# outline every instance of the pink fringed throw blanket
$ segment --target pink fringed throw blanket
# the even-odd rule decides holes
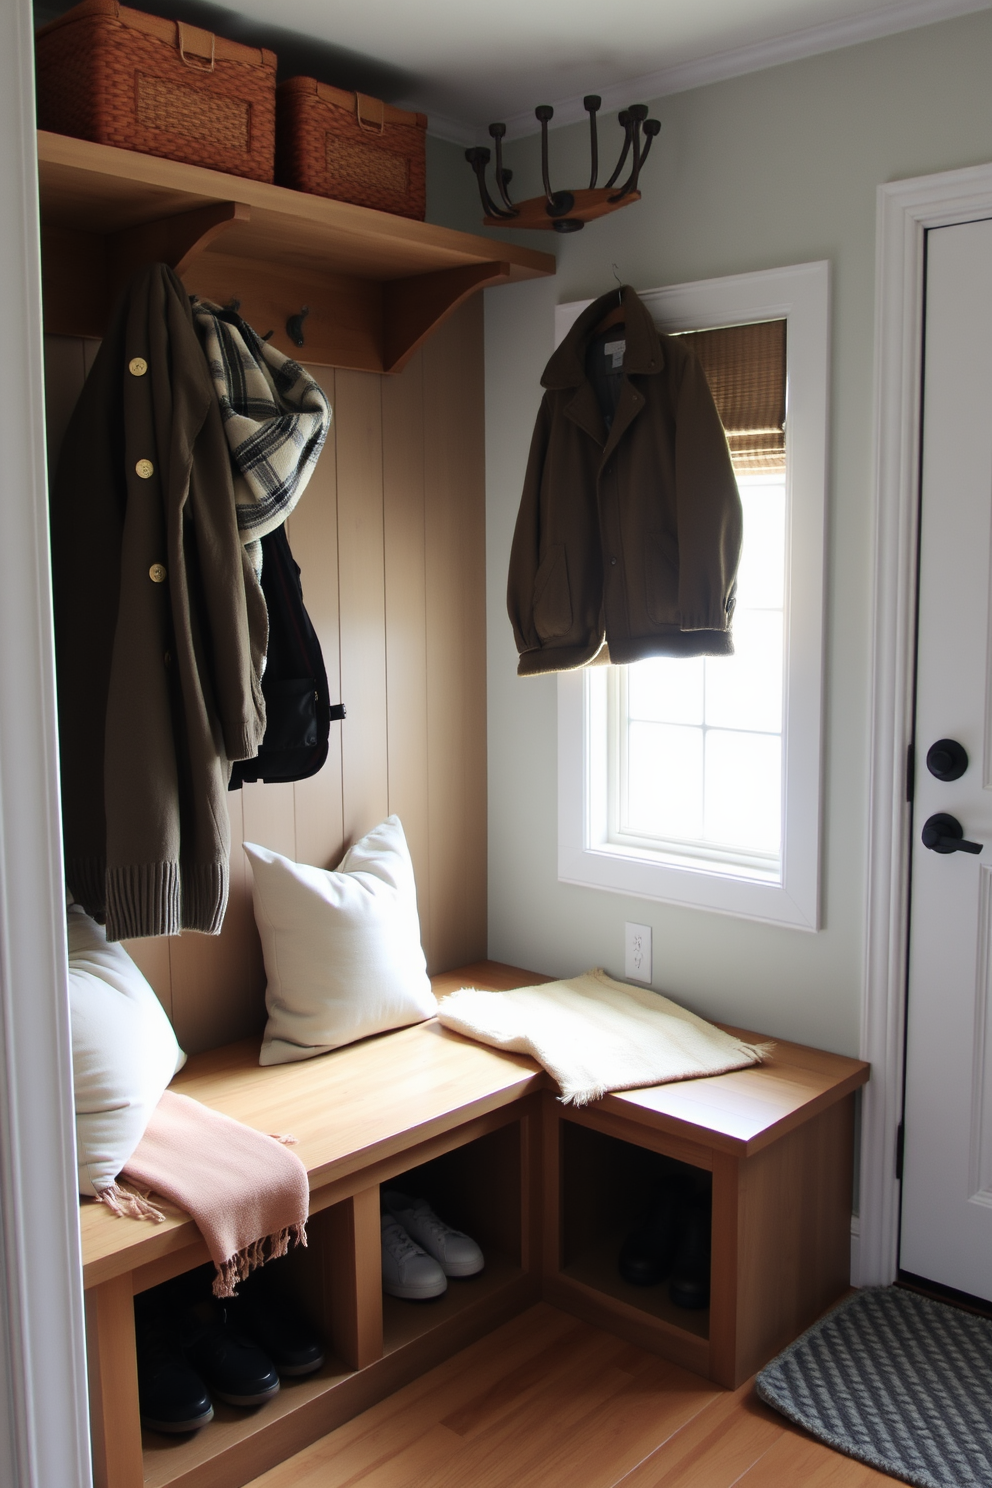
[[[212,1290],[217,1297],[233,1297],[237,1283],[267,1261],[283,1256],[292,1246],[306,1244],[309,1186],[304,1163],[278,1139],[261,1133],[186,1096],[166,1090],[154,1112],[143,1137],[120,1175],[132,1185],[159,1194],[189,1214],[199,1227],[217,1269]],[[97,1196],[117,1214],[160,1221],[166,1217],[146,1198],[115,1184]]]

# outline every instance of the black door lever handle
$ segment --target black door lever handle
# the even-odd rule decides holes
[[[957,819],[950,815],[940,813],[930,816],[922,828],[921,839],[926,848],[942,854],[947,854],[962,851],[973,854],[981,854],[984,845],[964,839],[963,829]]]

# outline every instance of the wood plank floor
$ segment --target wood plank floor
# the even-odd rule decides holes
[[[866,1488],[896,1481],[822,1446],[758,1402],[750,1382],[733,1393],[541,1303],[253,1482],[250,1488],[732,1488]]]

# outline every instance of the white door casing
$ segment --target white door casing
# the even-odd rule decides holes
[[[40,274],[33,62],[33,18],[29,0],[8,0],[0,9],[0,310],[5,345],[0,367],[0,504],[4,516],[0,554],[0,1234],[0,1483],[8,1488],[87,1488],[91,1481],[83,1337],[82,1287],[76,1182],[57,763],[57,744],[45,471]]]
[[[900,1267],[919,1276],[992,1301],[992,948],[992,672],[992,574],[992,219],[931,230],[927,246],[914,790]],[[923,842],[924,824],[939,814],[958,822],[966,840],[986,845],[982,854],[930,850]],[[948,737],[964,746],[969,762],[958,779],[942,781],[927,766],[927,750]]]
[[[900,1187],[896,1179],[896,1143],[902,1107],[902,1071],[907,960],[907,894],[910,846],[906,753],[913,734],[913,689],[924,261],[926,230],[992,216],[992,166],[981,166],[883,185],[878,190],[876,280],[875,460],[876,516],[866,955],[861,1054],[873,1067],[864,1095],[861,1150],[860,1235],[852,1281],[861,1285],[890,1283],[896,1275]]]

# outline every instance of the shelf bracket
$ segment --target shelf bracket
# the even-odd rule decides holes
[[[250,222],[250,207],[242,203],[225,200],[182,213],[148,222],[108,235],[106,242],[111,299],[137,269],[150,262],[166,262],[181,279],[187,269],[217,237],[236,224]]]
[[[383,372],[398,373],[434,330],[474,293],[487,286],[508,282],[511,271],[509,263],[493,261],[451,268],[383,283]]]

